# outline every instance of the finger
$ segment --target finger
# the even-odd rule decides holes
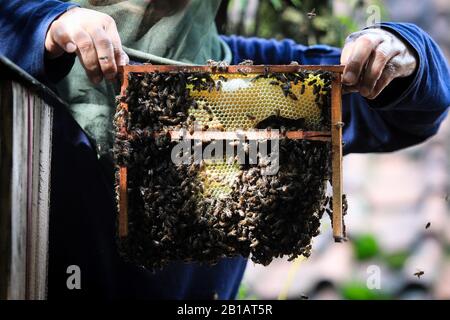
[[[100,66],[98,62],[98,57],[94,43],[90,35],[82,29],[78,29],[72,37],[77,47],[77,54],[81,63],[86,71],[87,76],[93,83],[97,84],[101,82],[102,78],[102,72]]]
[[[61,55],[65,52],[71,53],[75,52],[77,48],[75,44],[72,40],[67,29],[64,24],[55,21],[50,28],[49,33],[50,33],[46,40],[45,46],[50,58],[55,58]]]
[[[371,99],[375,99],[389,84],[395,77],[395,69],[391,63],[388,63],[379,79],[377,81],[375,86],[372,90],[371,93],[365,98]]]
[[[361,89],[360,91],[361,95],[366,97],[372,94],[372,90],[373,90],[377,82],[380,78],[388,62],[394,57],[400,53],[400,51],[392,46],[392,44],[388,41],[383,41],[373,52],[369,60],[367,67],[364,72],[362,76]]]
[[[353,40],[347,43],[342,50],[340,60],[341,65],[346,65],[351,54],[355,43]],[[360,89],[355,86],[345,85],[343,85],[342,90],[343,94],[347,94],[355,92],[358,92],[359,90]]]
[[[342,93],[344,94],[355,93],[360,91],[360,89],[358,85],[353,86],[349,86],[343,85],[342,88]]]
[[[361,72],[363,68],[366,64],[372,52],[378,44],[382,41],[382,37],[375,34],[368,34],[360,37],[356,40],[353,47],[344,70],[343,83],[349,85],[354,85],[360,78]]]
[[[103,28],[97,28],[91,32],[91,37],[92,37],[97,54],[98,62],[100,66],[102,73],[106,79],[110,80],[114,79],[117,72],[117,68],[112,41],[109,36]]]
[[[340,61],[342,65],[346,65],[348,62],[348,60],[353,50],[355,43],[354,41],[347,43],[342,50],[341,54]]]
[[[129,63],[129,58],[125,52],[123,50],[121,40],[115,23],[114,20],[113,20],[106,30],[111,39],[113,47],[116,64],[118,66],[123,66]]]

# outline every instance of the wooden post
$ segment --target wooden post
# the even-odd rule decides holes
[[[332,220],[333,228],[333,236],[336,242],[340,242],[344,240],[343,220],[342,207],[343,182],[342,167],[342,126],[343,128],[342,118],[341,75],[339,74],[334,74],[332,83],[331,100],[331,121],[332,151],[332,169],[333,205],[333,216]]]

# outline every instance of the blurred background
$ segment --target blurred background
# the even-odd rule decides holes
[[[266,268],[249,262],[239,293],[238,299],[450,299],[450,142],[450,119],[446,119],[436,136],[421,145],[390,154],[352,155],[344,157],[344,188],[349,200],[349,210],[346,219],[349,241],[342,244],[332,243],[330,220],[326,217],[322,220],[321,234],[313,241],[313,255],[307,260],[300,258],[291,263],[279,258]],[[450,62],[450,0],[378,0],[368,1],[284,0],[224,0],[216,21],[221,33],[270,38],[291,38],[300,43],[312,45],[318,43],[341,46],[348,34],[365,27],[369,16],[377,10],[383,20],[412,22],[426,30],[439,44]]]

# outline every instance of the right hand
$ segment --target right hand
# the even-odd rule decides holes
[[[117,74],[118,66],[123,66],[129,62],[129,58],[123,50],[120,38],[114,19],[105,14],[92,10],[80,8],[74,8],[69,10],[54,20],[50,26],[46,36],[45,43],[46,54],[49,59],[57,58],[65,53],[76,53],[87,74],[88,78],[95,84],[101,83],[102,79],[113,80]]]

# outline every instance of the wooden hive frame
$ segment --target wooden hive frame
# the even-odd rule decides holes
[[[345,238],[342,203],[343,187],[343,175],[342,158],[343,154],[342,131],[343,124],[342,119],[342,89],[341,76],[343,72],[344,66],[338,65],[271,65],[267,66],[261,65],[250,66],[238,65],[229,66],[223,69],[207,66],[176,66],[143,64],[145,65],[128,65],[120,68],[122,86],[120,94],[125,97],[130,73],[176,72],[193,73],[204,72],[225,74],[242,73],[251,74],[278,73],[289,73],[301,71],[327,71],[332,73],[331,96],[331,128],[329,132],[297,131],[287,132],[286,136],[290,139],[302,139],[326,141],[331,141],[332,155],[332,188],[333,200],[332,207],[333,211],[332,222],[334,240],[341,243]],[[119,214],[119,237],[126,237],[128,233],[128,214],[127,167],[123,166],[119,168],[119,192],[118,196]],[[226,138],[233,139],[234,132],[205,132],[195,132],[191,137],[188,133],[186,138],[199,139],[222,139]],[[121,105],[123,109],[128,110],[128,104],[122,100]],[[120,125],[121,130],[127,135],[126,125]],[[267,134],[257,138],[268,138],[273,137]],[[172,138],[177,138],[175,130],[171,135]]]

